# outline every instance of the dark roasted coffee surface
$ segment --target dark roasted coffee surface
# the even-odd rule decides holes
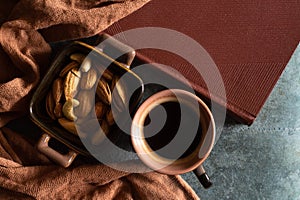
[[[186,157],[195,150],[199,143],[201,139],[201,128],[199,119],[199,115],[189,106],[175,102],[168,102],[154,108],[147,117],[145,123],[144,133],[147,141],[152,150],[161,156],[170,159],[178,159],[178,153],[183,152],[180,154],[180,158]],[[189,146],[184,147],[184,151],[182,151],[182,147],[180,142],[173,144],[172,143],[177,134],[184,134],[184,136],[179,139],[191,141]],[[162,124],[163,116],[160,112],[161,112],[163,108],[166,113],[165,123]],[[191,126],[195,126],[193,125],[197,125],[197,133],[193,130],[195,132],[190,132]],[[172,150],[163,148],[167,145],[172,145]],[[183,130],[183,132],[178,133],[180,132],[178,131]],[[158,120],[152,118],[159,118]],[[159,126],[163,124],[162,128]],[[182,129],[179,129],[180,125]]]

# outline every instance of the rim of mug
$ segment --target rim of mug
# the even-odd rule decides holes
[[[138,156],[142,161],[145,165],[156,171],[166,174],[180,174],[188,172],[193,170],[203,163],[209,155],[213,147],[216,132],[215,127],[214,119],[212,114],[207,105],[196,95],[184,90],[178,89],[166,89],[155,94],[150,97],[140,106],[135,115],[132,122],[131,133],[131,140],[134,148]],[[143,132],[144,124],[146,117],[150,112],[151,110],[157,106],[167,102],[177,102],[180,97],[180,102],[184,102],[188,106],[192,107],[191,103],[188,100],[192,98],[194,100],[198,103],[199,107],[199,111],[200,117],[204,115],[203,119],[200,121],[203,133],[205,132],[204,136],[201,136],[201,140],[194,151],[187,156],[183,158],[177,159],[170,159],[163,157],[159,155],[147,144],[146,139]],[[206,147],[204,155],[200,159],[198,156],[203,147]],[[211,132],[211,135],[206,133]]]

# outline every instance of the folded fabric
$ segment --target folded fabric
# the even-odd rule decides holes
[[[32,93],[49,67],[51,50],[49,42],[82,38],[95,35],[109,26],[113,23],[140,8],[151,0],[130,0],[114,1],[100,0],[96,1],[82,0],[8,0],[0,2],[0,42],[1,46],[0,51],[0,181],[0,199],[199,199],[187,183],[178,176],[170,176],[152,172],[141,174],[130,174],[126,172],[118,171],[101,164],[89,163],[79,159],[69,168],[65,169],[54,164],[33,147],[38,134],[32,137],[32,133],[40,130],[28,119],[29,103]],[[134,167],[136,163],[125,163]]]
[[[71,167],[66,169],[60,166],[54,165],[44,156],[34,149],[30,143],[19,134],[5,127],[0,130],[0,181],[1,185],[0,200],[8,197],[16,199],[24,198],[47,199],[196,199],[198,198],[188,185],[178,176],[174,176],[164,175],[152,172],[141,174],[130,174],[126,172],[118,171],[101,164],[82,164],[82,161],[78,160]],[[135,167],[135,163],[125,163],[133,168]],[[23,120],[27,123],[30,121]]]

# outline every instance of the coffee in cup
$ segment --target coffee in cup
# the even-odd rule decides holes
[[[144,164],[154,170],[166,174],[182,174],[194,170],[199,175],[203,175],[204,171],[201,165],[208,156],[212,149],[215,137],[215,126],[213,117],[209,109],[201,99],[192,93],[178,89],[168,89],[159,92],[149,97],[138,109],[133,119],[131,130],[131,138],[133,146],[137,154]]]

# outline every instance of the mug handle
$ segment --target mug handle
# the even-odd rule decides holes
[[[73,151],[69,151],[67,154],[63,155],[61,154],[57,151],[48,146],[49,141],[51,138],[47,133],[43,134],[38,143],[36,147],[42,153],[53,161],[62,166],[66,168],[69,167],[74,160],[78,154],[77,153]]]
[[[205,171],[205,170],[201,164],[200,166],[199,166],[195,169],[193,171],[196,176],[197,177],[199,181],[205,189],[207,189],[212,186],[212,182],[211,182],[209,177]]]

